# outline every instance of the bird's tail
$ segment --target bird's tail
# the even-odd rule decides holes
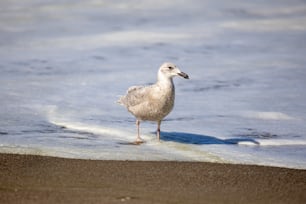
[[[123,103],[124,99],[124,96],[117,96],[120,98],[115,102],[120,105],[124,105],[124,101]]]

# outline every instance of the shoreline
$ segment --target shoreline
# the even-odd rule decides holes
[[[0,154],[0,203],[123,203],[227,203],[306,203],[306,170],[251,165],[229,164],[198,162],[154,161],[121,161],[69,159],[43,156],[8,154]]]

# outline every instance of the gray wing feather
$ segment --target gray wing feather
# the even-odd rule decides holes
[[[119,100],[119,102],[127,107],[134,106],[138,105],[144,102],[144,99],[147,94],[145,93],[148,91],[149,87],[141,86],[133,86],[129,88],[126,95],[121,97]]]

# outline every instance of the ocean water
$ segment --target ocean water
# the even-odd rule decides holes
[[[228,2],[214,0],[170,1],[110,1],[88,0],[45,1],[31,0],[24,1],[2,0],[0,7],[0,153],[33,154],[72,158],[111,160],[156,160],[201,161],[263,165],[306,169],[306,2],[301,0],[244,1],[240,0]],[[126,109],[116,103],[119,96],[124,94],[131,85],[145,85],[155,82],[158,68],[165,61],[173,62],[190,76],[190,80],[175,77],[176,93],[175,107],[162,123],[161,143],[157,141],[155,135],[156,124],[152,122],[141,122],[141,135],[146,142],[141,145],[129,145],[136,137],[135,119]]]

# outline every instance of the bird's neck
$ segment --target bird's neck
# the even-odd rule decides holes
[[[174,86],[173,82],[172,77],[167,77],[163,75],[158,74],[160,75],[158,75],[157,83],[159,86],[164,87],[174,87]]]

